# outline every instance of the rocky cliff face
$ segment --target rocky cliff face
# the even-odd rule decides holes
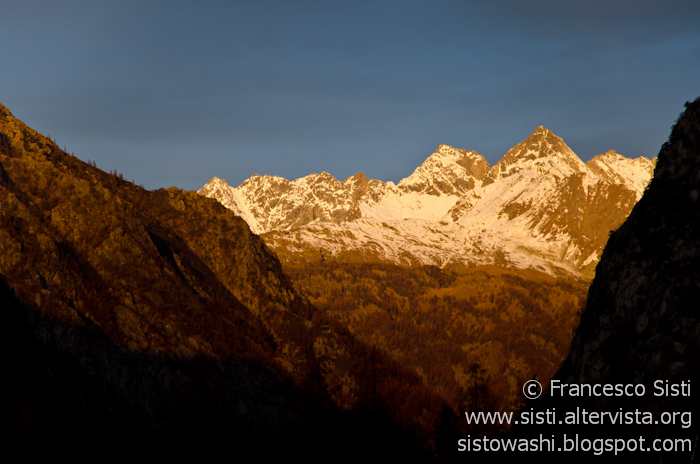
[[[661,150],[653,181],[624,224],[612,234],[596,271],[596,277],[590,289],[587,307],[572,345],[571,353],[561,372],[571,379],[601,382],[607,379],[618,378],[634,382],[648,383],[658,379],[685,380],[698,378],[698,356],[700,345],[700,315],[698,311],[700,268],[700,99],[689,105],[674,127],[669,140]]]
[[[692,420],[699,412],[695,389],[700,382],[700,286],[700,99],[690,104],[675,124],[668,141],[661,149],[652,182],[623,225],[612,234],[596,270],[596,275],[589,292],[586,308],[571,346],[570,354],[555,378],[563,383],[640,384],[645,386],[646,394],[640,397],[623,398],[613,397],[552,398],[559,410],[583,407],[596,411],[638,411],[653,413],[655,422],[645,425],[627,425],[612,427],[568,428],[569,432],[617,438],[644,437],[649,447],[654,439],[687,439],[685,453],[635,453],[635,460],[647,462],[690,462],[697,442],[698,426]],[[654,382],[663,387],[684,382],[693,386],[689,397],[680,393],[655,395]],[[665,412],[686,413],[687,424],[683,425],[679,414],[674,425],[663,425],[660,415]]]

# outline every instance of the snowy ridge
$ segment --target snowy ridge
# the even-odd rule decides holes
[[[247,221],[254,233],[258,234],[277,229],[288,229],[319,221],[346,221],[361,217],[357,200],[374,186],[361,172],[341,182],[328,173],[322,172],[291,181],[275,176],[263,176],[255,175],[246,180],[238,188],[233,188],[217,177],[212,178],[198,193],[216,199]]]
[[[622,223],[643,193],[653,174],[655,161],[644,158],[631,159],[610,151],[584,164],[562,140],[544,127],[538,127],[528,138],[510,150],[492,168],[479,153],[442,145],[410,176],[397,184],[368,180],[361,172],[341,182],[328,173],[314,174],[292,181],[276,177],[254,175],[235,189],[216,177],[198,192],[214,198],[243,217],[282,259],[324,259],[331,255],[341,259],[383,260],[405,265],[466,265],[495,264],[520,268],[535,268],[551,274],[564,274],[580,277],[590,277],[606,243],[610,231]]]
[[[656,162],[656,157],[651,160],[641,157],[631,160],[619,154],[612,150],[604,154],[596,156],[586,163],[586,166],[600,177],[615,183],[623,184],[629,189],[639,192],[638,201],[646,187],[653,174]]]
[[[477,153],[442,145],[410,176],[396,185],[392,182],[385,183],[377,180],[369,180],[360,172],[341,182],[328,173],[313,174],[291,181],[275,176],[264,176],[254,175],[235,188],[215,176],[197,193],[216,199],[247,221],[254,233],[261,234],[274,230],[286,230],[317,222],[332,222],[339,223],[363,217],[375,218],[380,220],[414,218],[437,220],[456,204],[462,194],[476,186],[491,166]]]
[[[386,184],[381,194],[373,198],[362,198],[359,205],[363,217],[384,221],[409,219],[438,220],[443,216],[459,201],[460,197],[480,185],[483,178],[491,167],[481,154],[472,151],[456,149],[446,145],[440,145],[437,150],[408,177],[402,180],[395,186],[391,183]]]

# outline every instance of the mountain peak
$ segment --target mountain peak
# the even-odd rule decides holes
[[[208,192],[224,187],[228,188],[229,186],[226,179],[222,179],[214,176],[197,192],[206,196]]]
[[[317,183],[320,182],[339,183],[338,179],[330,173],[323,171],[319,173],[313,173],[304,177],[297,179],[293,182],[301,181]]]
[[[363,172],[357,172],[357,173],[349,177],[342,181],[342,185],[347,186],[345,185],[355,186],[355,188],[360,188],[365,189],[369,182],[366,176]]]
[[[217,178],[219,177],[215,176],[210,179],[210,180],[205,186],[209,185],[226,184],[227,184],[227,180],[225,179]]]
[[[399,182],[399,188],[405,191],[418,191],[434,195],[449,194],[447,195],[461,194],[475,187],[475,183],[484,177],[491,167],[482,155],[474,151],[455,148],[441,143],[434,153],[429,156],[411,175]]]
[[[550,130],[542,126],[538,126],[530,135],[524,142],[529,142],[532,144],[541,144],[545,143],[549,145],[558,146],[562,145],[566,146],[562,139],[556,135]]]
[[[580,171],[584,168],[584,164],[578,157],[565,143],[562,139],[543,126],[538,126],[529,137],[508,151],[489,172],[487,177],[494,180],[506,177],[523,170],[551,171],[555,173],[560,170],[563,175],[570,171]]]

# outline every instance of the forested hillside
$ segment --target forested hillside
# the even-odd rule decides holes
[[[338,260],[323,260],[307,266],[285,267],[286,271],[295,282],[295,288],[321,310],[345,324],[360,340],[385,352],[404,366],[414,369],[425,384],[442,396],[455,411],[511,409],[520,406],[520,387],[524,381],[533,378],[548,381],[566,356],[586,298],[587,283],[554,278],[536,271],[521,271],[489,266],[447,271],[436,267],[408,268],[382,263],[344,263]]]

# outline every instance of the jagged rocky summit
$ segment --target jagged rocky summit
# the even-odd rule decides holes
[[[479,153],[442,145],[411,175],[398,183],[369,180],[361,172],[341,182],[328,173],[314,174],[291,181],[279,177],[254,175],[235,188],[216,176],[197,193],[214,198],[246,220],[254,232],[260,234],[283,262],[310,261],[331,257],[347,261],[374,260],[406,265],[471,265],[494,264],[524,269],[533,268],[551,274],[590,278],[610,232],[618,227],[641,196],[653,173],[655,161],[642,157],[631,159],[610,151],[584,163],[561,139],[541,125],[525,140],[508,151],[493,167]]]

